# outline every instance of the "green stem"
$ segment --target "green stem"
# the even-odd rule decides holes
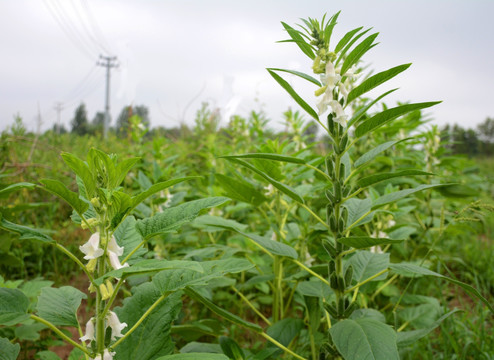
[[[111,296],[108,300],[106,305],[103,311],[103,314],[106,314],[109,310],[115,299],[118,293],[118,292],[124,281],[123,278],[120,278],[115,287]]]
[[[63,339],[75,347],[76,347],[82,351],[86,354],[90,354],[88,350],[80,344],[76,342],[70,338],[66,335],[54,325],[50,322],[37,316],[32,314],[30,318],[43,324],[49,327],[49,328]]]
[[[319,279],[329,286],[330,286],[330,283],[325,279],[318,274],[299,261],[295,259],[291,259],[292,261],[303,269]]]
[[[134,253],[138,251],[137,250],[147,242],[147,239],[144,239],[121,261],[121,264],[125,264]]]
[[[85,273],[88,277],[91,283],[95,286],[94,279],[90,272],[89,272],[84,264],[73,254],[67,249],[65,247],[58,243],[56,243],[55,246],[64,253],[75,262],[79,265],[79,266]]]
[[[300,360],[308,360],[295,353],[277,341],[271,337],[267,334],[263,332],[262,332],[259,334],[270,342],[277,346],[281,349],[287,353]]]
[[[309,164],[303,164],[306,166],[322,175],[325,178],[330,182],[332,182],[331,178],[324,172],[319,169],[318,168],[313,166]]]
[[[161,296],[151,305],[151,306],[141,317],[134,325],[131,329],[125,333],[125,335],[118,340],[112,345],[110,346],[110,350],[112,350],[116,347],[135,331],[139,326],[150,314],[162,301],[166,299],[166,297],[170,294],[165,294]]]
[[[271,326],[271,322],[258,310],[257,310],[251,302],[239,291],[233,286],[231,286],[231,287],[236,294],[244,301],[245,301],[250,308],[260,317],[265,321],[267,325]]]
[[[323,225],[328,229],[330,229],[329,225],[317,215],[306,205],[302,203],[299,203],[301,207],[302,207],[306,210],[313,216]]]
[[[346,290],[345,289],[345,293],[347,293],[351,292],[356,289],[362,286],[368,282],[369,282],[383,274],[384,274],[390,270],[387,268],[383,270],[368,278],[361,282]]]

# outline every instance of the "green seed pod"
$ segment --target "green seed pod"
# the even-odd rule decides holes
[[[333,258],[337,257],[336,256],[336,251],[333,245],[327,240],[323,240],[323,246],[327,253]],[[333,261],[333,265],[334,267],[334,263]],[[331,274],[331,271],[330,272]]]
[[[346,148],[347,143],[348,145],[348,136],[346,133],[345,136],[341,139],[339,147],[342,149],[343,152]]]
[[[345,301],[344,297],[340,297],[339,301],[338,302],[337,312],[338,314],[338,318],[342,318],[344,316],[345,308]]]
[[[348,185],[347,185],[343,187],[342,192],[343,196],[346,197],[352,192],[352,186]]]
[[[346,309],[344,313],[344,317],[346,318],[350,316],[357,308],[358,307],[356,302],[352,302]]]
[[[332,157],[327,156],[325,159],[325,163],[328,176],[332,179],[334,179],[334,164],[331,158]]]
[[[340,202],[341,200],[341,186],[338,180],[333,183],[334,194],[335,198],[335,202]]]
[[[337,283],[338,289],[340,292],[344,292],[345,290],[345,282],[343,277],[339,276],[337,278]]]
[[[335,127],[335,122],[333,120],[333,115],[331,112],[329,115],[328,113],[327,120],[328,129],[330,133],[330,134],[334,135]]]
[[[345,272],[345,286],[347,287],[351,286],[352,281],[353,277],[353,266],[351,265],[349,265]]]
[[[329,218],[329,223],[331,231],[335,233],[338,231],[337,224],[337,222],[334,214],[332,213]]]
[[[345,230],[345,223],[344,219],[340,217],[339,221],[338,222],[338,228],[341,232],[344,228]]]
[[[336,274],[334,272],[330,274],[330,287],[334,290],[338,290],[339,287],[338,282],[338,278]]]
[[[328,268],[329,272],[330,275],[334,273],[335,273],[336,270],[335,263],[333,260],[330,260],[328,264]]]
[[[332,304],[324,303],[323,304],[323,305],[325,309],[330,315],[331,316],[335,318],[337,317],[336,307],[337,306],[333,305],[334,303],[333,301]]]
[[[325,193],[326,197],[331,203],[331,204],[330,210],[332,211],[333,204],[335,203],[335,199],[334,196],[330,190],[326,190]]]
[[[345,165],[344,163],[340,163],[339,178],[340,182],[343,183],[346,179],[345,169]]]

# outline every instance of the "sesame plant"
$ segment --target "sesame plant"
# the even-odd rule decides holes
[[[407,241],[409,233],[395,226],[395,218],[421,193],[429,194],[422,199],[428,212],[432,214],[430,190],[454,186],[429,180],[419,183],[413,181],[399,182],[399,178],[432,177],[435,163],[434,156],[438,149],[437,136],[433,134],[425,149],[427,154],[425,170],[411,163],[410,167],[368,174],[369,167],[377,157],[386,151],[393,153],[393,148],[411,139],[398,136],[381,141],[383,136],[373,136],[383,128],[411,113],[434,106],[439,102],[408,103],[375,111],[380,101],[395,90],[388,90],[373,99],[363,97],[370,91],[375,89],[409,68],[411,64],[403,64],[364,78],[360,65],[362,57],[376,45],[377,34],[359,27],[348,32],[337,42],[332,41],[332,34],[338,18],[339,12],[326,20],[307,19],[298,30],[282,22],[291,41],[310,59],[313,72],[318,78],[302,72],[275,68],[268,69],[269,73],[303,110],[325,130],[330,151],[317,161],[272,152],[222,156],[234,164],[247,169],[278,191],[271,197],[280,203],[292,202],[298,206],[286,206],[280,220],[291,214],[304,211],[315,220],[311,239],[314,256],[322,250],[326,266],[309,266],[299,261],[294,262],[305,272],[307,283],[297,291],[299,304],[303,304],[306,331],[299,334],[309,345],[310,359],[357,358],[382,359],[399,359],[399,351],[428,334],[456,311],[427,313],[431,321],[420,321],[420,312],[425,308],[438,309],[435,298],[408,297],[407,290],[415,278],[427,276],[441,279],[462,287],[466,292],[480,300],[493,312],[491,304],[472,286],[428,269],[425,265],[426,257],[390,261],[391,249]],[[258,165],[266,161],[296,164],[310,168],[315,181],[322,181],[324,185],[319,188],[319,201],[307,202],[298,190],[270,176],[268,167]],[[302,278],[296,281],[281,271],[284,261],[300,256],[282,235],[272,239],[254,238],[258,246],[273,257],[275,284],[285,283],[295,291]],[[298,93],[281,74],[290,74],[309,82],[315,87],[315,108]],[[278,312],[288,294],[281,285],[272,287],[274,294],[272,328],[283,319]],[[376,297],[384,289],[404,283],[397,295],[385,304],[377,302]],[[438,217],[436,240],[441,236],[445,228],[444,213]],[[278,228],[276,235],[283,234],[282,229]],[[299,347],[305,354],[305,347],[302,343]],[[422,303],[426,306],[414,306]]]

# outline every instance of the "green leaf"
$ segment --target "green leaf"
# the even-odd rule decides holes
[[[299,31],[296,30],[287,24],[283,22],[280,22],[293,40],[306,55],[313,60],[315,57],[312,48],[304,39],[300,34]]]
[[[322,86],[322,85],[319,80],[318,80],[311,76],[307,74],[293,70],[282,69],[278,68],[268,68],[267,70],[275,71],[279,71],[289,73],[295,75],[304,79],[320,87]]]
[[[375,200],[372,205],[372,209],[375,209],[384,205],[395,202],[412,194],[418,192],[428,189],[437,187],[446,186],[443,184],[433,184],[427,185],[426,183],[415,188],[402,190],[387,194],[380,197]]]
[[[315,281],[304,281],[300,282],[297,286],[297,291],[304,296],[324,298],[328,298],[334,291],[327,285],[318,279]]]
[[[215,178],[221,186],[222,190],[226,192],[226,195],[233,199],[249,203],[255,206],[259,206],[259,205],[268,199],[252,185],[244,180],[231,178],[222,174],[214,174]]]
[[[117,278],[126,278],[133,275],[137,275],[152,274],[163,270],[172,269],[185,269],[197,272],[202,272],[203,268],[200,263],[195,261],[177,260],[148,259],[140,261],[129,267],[124,267],[117,270],[113,270],[96,279],[95,282],[98,285],[102,284],[106,278],[112,277]]]
[[[347,211],[347,222],[348,226],[346,230],[348,230],[358,225],[371,221],[372,217],[371,210],[372,204],[372,200],[368,198],[364,199],[352,198],[344,202],[343,207],[345,207]]]
[[[356,283],[363,281],[388,268],[389,264],[389,253],[380,254],[378,253],[373,253],[369,251],[357,251],[357,253],[348,260],[345,265],[345,268],[348,268],[351,264],[353,268],[353,278],[358,282]],[[372,281],[377,281],[386,279],[387,274],[385,273],[373,279]]]
[[[34,323],[32,324],[20,324],[22,325],[16,327],[15,330],[15,334],[16,338],[20,341],[32,341],[34,342],[39,340],[40,338],[40,332],[48,327],[44,324],[38,323]]]
[[[351,236],[337,239],[337,241],[345,245],[358,249],[362,249],[367,248],[378,245],[383,245],[388,244],[399,243],[404,240],[397,240],[386,238],[375,238],[363,236]]]
[[[364,122],[355,129],[355,135],[358,139],[363,136],[369,132],[403,115],[412,111],[418,110],[430,107],[440,103],[440,101],[436,102],[429,102],[409,104],[401,105],[394,108],[388,109],[381,112],[364,121]]]
[[[0,360],[16,360],[19,354],[20,350],[20,345],[18,344],[13,344],[6,338],[0,338]]]
[[[262,177],[270,183],[279,190],[292,199],[298,202],[303,204],[304,202],[303,198],[291,187],[280,182],[274,179],[265,173],[261,171],[254,166],[247,162],[239,159],[233,158],[226,158],[230,161],[234,162],[247,168],[251,170]]]
[[[9,231],[18,233],[20,236],[19,240],[27,240],[27,239],[39,241],[45,243],[54,244],[55,242],[51,237],[36,229],[34,229],[21,225],[16,224],[8,221],[3,218],[0,213],[0,228]]]
[[[240,347],[234,340],[230,338],[225,336],[220,336],[219,341],[221,348],[226,356],[230,359],[238,360],[242,360],[245,359],[245,355]]]
[[[82,214],[88,209],[89,205],[88,203],[80,199],[78,194],[67,189],[65,185],[61,182],[57,180],[47,179],[43,179],[39,181],[44,185],[42,189],[47,191],[61,198],[67,202],[76,212],[82,218]]]
[[[299,158],[283,155],[272,153],[250,153],[252,154],[232,155],[221,156],[218,158],[243,158],[260,159],[264,159],[283,162],[300,164],[304,164],[307,162],[304,160]]]
[[[61,360],[59,356],[55,353],[51,351],[45,350],[47,351],[42,351],[37,353],[35,358],[41,360]]]
[[[93,177],[94,176],[89,167],[86,163],[77,157],[69,153],[63,152],[62,151],[61,155],[64,161],[74,172],[82,181],[84,185],[87,195],[88,200],[92,198],[95,194],[96,184]]]
[[[169,355],[157,358],[156,360],[195,360],[199,359],[202,360],[229,360],[229,358],[222,354],[202,353],[187,353],[183,354],[179,354]]]
[[[377,36],[378,36],[378,32],[369,36],[353,49],[350,53],[345,59],[342,66],[340,73],[344,76],[344,75],[348,69],[359,61],[362,56],[376,44],[372,44]]]
[[[142,241],[142,237],[137,231],[135,227],[137,222],[133,216],[129,216],[120,224],[114,234],[116,240],[118,245],[124,248],[123,256],[120,256],[120,261],[126,258],[130,252],[134,250]],[[133,254],[129,260],[130,262],[134,262],[142,257],[148,250],[144,248],[141,248]]]
[[[375,99],[367,103],[359,108],[348,122],[347,127],[348,128],[361,119],[367,112],[367,111],[379,101],[386,96],[392,93],[397,90],[399,88],[395,88],[384,93]]]
[[[368,360],[399,360],[399,356],[396,341],[396,333],[390,326],[369,318],[361,318],[357,319],[346,319],[338,322],[329,330],[334,343],[345,360],[365,359]]]
[[[369,176],[362,178],[357,181],[357,185],[362,188],[375,184],[379,182],[393,178],[406,176],[429,175],[435,175],[431,173],[419,170],[410,169],[408,170],[404,170],[395,172],[385,173],[380,173]]]
[[[13,184],[6,187],[0,190],[0,196],[5,196],[11,193],[20,189],[27,188],[31,190],[36,187],[36,185],[32,183],[24,182],[18,182],[20,183]]]
[[[139,204],[150,196],[167,188],[179,183],[193,179],[202,178],[199,176],[190,176],[186,177],[173,179],[155,184],[150,187],[145,191],[133,197],[132,198],[132,209],[136,207]]]
[[[167,208],[152,217],[137,221],[136,225],[136,229],[144,239],[148,239],[156,235],[175,231],[184,224],[193,220],[205,210],[221,205],[230,200],[225,197],[212,197],[188,202],[175,207]]]
[[[12,326],[17,324],[29,318],[29,316],[27,313],[29,305],[29,301],[27,297],[23,293],[23,292],[17,289],[4,288],[0,288],[0,325]]]
[[[78,323],[76,314],[82,300],[87,298],[86,294],[71,286],[66,286],[59,288],[46,287],[42,289],[38,301],[37,309],[40,317],[50,322],[54,325],[63,326],[72,326],[77,327]]]
[[[177,292],[170,295],[156,306],[142,324],[131,334],[115,349],[117,353],[114,360],[148,360],[155,359],[160,356],[172,354],[174,350],[174,345],[170,335],[171,326],[180,311],[182,306],[181,297],[181,292]],[[141,317],[162,295],[151,283],[144,283],[136,288],[133,296],[125,299],[122,307],[114,309],[117,314],[120,321],[127,323],[127,331],[134,326]]]
[[[347,99],[347,104],[362,95],[380,85],[394,77],[405,70],[410,67],[411,63],[407,64],[403,64],[379,73],[370,77],[364,81],[359,85],[349,92]]]
[[[344,48],[357,32],[358,32],[364,27],[359,27],[357,28],[352,30],[346,33],[337,44],[334,50],[334,53],[338,54],[337,53]]]
[[[355,161],[354,165],[356,168],[370,161],[376,157],[378,155],[396,144],[403,141],[408,140],[411,138],[407,138],[405,139],[391,141],[384,143],[381,144],[364,154],[359,158]]]
[[[426,328],[409,331],[402,331],[397,333],[397,343],[398,347],[406,347],[411,345],[420,339],[427,335],[441,324],[442,322],[453,314],[463,310],[455,309],[445,314],[438,319],[430,326]]]
[[[268,71],[273,78],[287,91],[290,95],[308,114],[314,118],[314,119],[319,120],[319,118],[317,114],[314,109],[307,104],[296,92],[290,85],[289,83],[273,71],[268,69]]]
[[[115,185],[118,186],[122,183],[130,169],[142,158],[139,157],[133,157],[135,158],[126,159],[122,161],[117,165],[116,170],[116,176]]]
[[[204,231],[223,231],[226,229],[235,229],[235,231],[239,230],[240,231],[244,231],[248,226],[231,219],[224,219],[226,218],[210,215],[203,215],[196,218],[192,224],[194,227],[202,229]]]
[[[408,323],[415,328],[423,328],[430,327],[442,312],[441,307],[430,303],[420,304],[416,306],[406,307],[398,312],[399,318]]]
[[[464,198],[476,196],[480,193],[479,192],[478,190],[463,184],[452,184],[439,188],[438,190],[442,196],[450,198]]]
[[[275,323],[268,328],[266,332],[269,336],[273,338],[283,345],[287,347],[290,343],[296,336],[300,334],[300,331],[304,328],[304,324],[302,320],[290,318],[286,318]],[[268,346],[277,346],[271,344]]]
[[[400,263],[396,264],[390,264],[390,269],[397,273],[401,275],[412,274],[418,275],[433,276],[450,282],[461,287],[468,293],[472,296],[480,300],[488,307],[490,311],[494,314],[494,308],[490,302],[482,296],[480,292],[472,286],[455,279],[445,276],[430,270],[413,264],[407,263]]]
[[[115,165],[111,158],[105,153],[95,148],[91,148],[88,153],[87,158],[87,162],[89,166],[90,170],[94,177],[98,177],[99,176],[104,183],[104,187],[112,189],[118,186],[117,182]]]
[[[233,323],[247,328],[256,332],[256,333],[260,333],[263,331],[261,327],[255,324],[248,322],[224,309],[219,307],[209,300],[203,297],[200,293],[195,290],[191,288],[186,288],[185,290],[186,294],[195,300],[203,304],[212,311],[219,316]]]

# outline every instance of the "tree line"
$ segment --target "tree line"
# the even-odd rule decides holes
[[[483,123],[478,124],[476,128],[464,128],[456,124],[444,126],[441,130],[441,137],[444,144],[454,154],[463,154],[470,157],[479,156],[494,156],[494,118],[487,118]]]

